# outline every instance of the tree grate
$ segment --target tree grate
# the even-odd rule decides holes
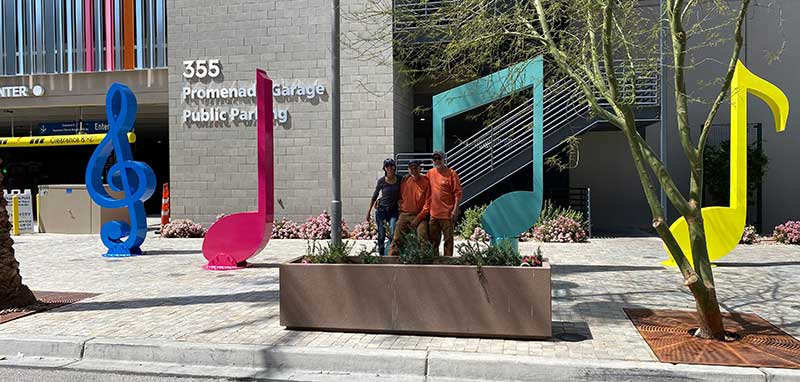
[[[696,312],[673,310],[623,309],[660,361],[668,363],[717,365],[732,366],[785,368],[800,369],[800,341],[755,314],[735,313],[722,313],[725,329],[738,335],[738,340],[726,342],[698,338],[690,334],[697,326]]]
[[[85,299],[97,296],[100,294],[92,293],[64,292],[42,291],[33,291],[38,303],[36,304],[18,309],[12,309],[0,311],[0,324],[1,324],[36,313],[42,312],[60,307]]]

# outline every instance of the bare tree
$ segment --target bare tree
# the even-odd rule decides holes
[[[19,308],[36,303],[36,299],[30,289],[22,283],[22,279],[19,272],[19,265],[15,258],[13,243],[10,234],[11,225],[9,221],[9,217],[6,207],[7,203],[4,196],[0,200],[0,310],[12,308]],[[4,177],[0,173],[0,185]]]
[[[703,190],[703,152],[712,123],[728,94],[743,41],[742,28],[751,0],[664,0],[663,10],[652,0],[422,0],[369,0],[370,6],[350,16],[360,22],[379,24],[391,20],[390,26],[381,28],[373,26],[369,35],[349,36],[349,47],[359,52],[361,57],[394,57],[393,62],[412,83],[423,80],[430,83],[461,83],[542,54],[564,75],[576,83],[593,113],[623,131],[652,216],[652,225],[676,261],[686,285],[694,297],[699,320],[696,336],[721,340],[725,338],[701,211]],[[658,37],[662,26],[667,32],[677,120],[677,132],[690,170],[688,194],[682,192],[655,151],[637,131],[635,112],[636,78],[660,72],[658,50]],[[715,94],[710,102],[693,96],[686,84],[686,72],[711,59],[703,56],[703,49],[709,47],[730,47],[729,59],[718,63],[724,70],[723,76],[700,86],[713,89]],[[670,203],[688,223],[691,245],[691,262],[668,227],[658,193],[658,186],[664,190]],[[698,139],[692,136],[688,111],[689,103],[703,103],[709,107]],[[392,55],[380,51],[391,46]]]

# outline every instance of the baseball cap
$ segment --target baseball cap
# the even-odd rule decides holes
[[[414,160],[409,161],[408,166],[416,166],[421,167],[421,161],[416,159],[412,159]]]
[[[437,151],[439,150],[435,151],[434,151],[432,155],[432,158],[438,156],[442,158],[443,159],[445,158],[445,154],[441,151]]]

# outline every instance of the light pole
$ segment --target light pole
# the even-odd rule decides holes
[[[340,163],[341,155],[340,151],[341,143],[340,135],[341,133],[341,102],[340,95],[341,91],[340,80],[340,0],[333,0],[333,15],[331,33],[331,52],[332,60],[331,64],[332,74],[331,86],[332,128],[331,142],[332,146],[332,180],[333,198],[331,202],[331,238],[333,243],[337,245],[341,243],[341,218],[342,214],[341,201],[341,167]]]

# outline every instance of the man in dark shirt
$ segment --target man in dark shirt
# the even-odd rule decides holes
[[[377,243],[378,250],[380,255],[386,255],[385,246],[385,241],[387,234],[384,227],[384,223],[388,223],[389,227],[388,238],[390,244],[396,222],[399,216],[400,183],[395,174],[395,163],[393,159],[389,158],[383,161],[384,176],[378,179],[367,213],[366,220],[368,223],[371,219],[371,211],[380,194],[380,198],[375,215],[378,234]]]

